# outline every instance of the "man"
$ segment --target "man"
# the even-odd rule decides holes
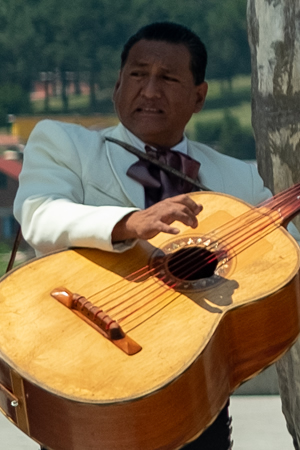
[[[113,138],[130,144],[145,153],[156,154],[157,158],[175,158],[178,169],[185,173],[185,167],[193,165],[193,177],[212,190],[233,195],[256,205],[270,196],[254,166],[220,154],[204,145],[189,141],[184,134],[184,129],[192,114],[201,111],[208,91],[205,80],[206,52],[204,45],[196,35],[181,25],[170,23],[160,23],[147,26],[138,31],[124,46],[120,73],[116,84],[113,98],[120,123],[117,127],[96,131],[87,130],[79,126],[51,121],[40,122],[32,133],[25,150],[23,171],[20,177],[20,186],[15,203],[15,214],[22,227],[24,237],[36,250],[37,254],[44,254],[53,250],[73,246],[93,247],[108,251],[122,252],[134,245],[137,239],[150,239],[160,232],[173,235],[179,232],[172,224],[176,219],[195,229],[201,207],[185,194],[194,187],[188,183],[181,183],[177,178],[142,160],[106,138]],[[184,447],[189,450],[223,450],[231,448],[230,437],[230,421],[225,407],[213,425],[196,440]],[[167,147],[180,153],[168,153]]]

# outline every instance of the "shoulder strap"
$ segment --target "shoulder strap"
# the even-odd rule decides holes
[[[6,273],[8,273],[13,267],[17,251],[22,238],[21,226],[19,225],[17,230],[13,246],[9,262],[8,261],[8,265],[6,269]]]
[[[172,174],[192,184],[198,188],[198,189],[206,191],[210,191],[210,189],[203,185],[197,180],[195,180],[188,176],[183,174],[179,171],[174,168],[167,165],[161,162],[147,154],[139,150],[133,146],[122,141],[109,137],[105,137],[105,140],[112,142],[122,147],[131,153],[142,159],[146,160],[158,166],[163,170]]]

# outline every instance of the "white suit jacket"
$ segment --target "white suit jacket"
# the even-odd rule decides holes
[[[24,152],[24,163],[20,178],[20,183],[14,206],[15,217],[21,223],[24,238],[34,247],[39,255],[58,249],[74,246],[80,246],[98,248],[109,251],[123,251],[135,242],[124,242],[113,246],[111,242],[111,234],[115,224],[131,211],[144,208],[144,187],[126,175],[128,167],[138,159],[121,147],[105,140],[106,135],[126,142],[126,134],[122,125],[98,131],[93,131],[77,125],[46,120],[38,123],[31,134]],[[200,143],[188,141],[188,154],[201,163],[199,176],[202,183],[212,190],[232,195],[255,205],[271,196],[270,191],[263,186],[263,182],[254,166],[233,158],[223,155]]]

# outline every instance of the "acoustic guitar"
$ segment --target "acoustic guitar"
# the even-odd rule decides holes
[[[34,440],[52,450],[175,450],[196,438],[212,423],[235,389],[281,357],[297,338],[300,328],[299,251],[297,244],[282,226],[299,210],[300,185],[295,186],[256,208],[227,195],[203,192],[190,194],[193,199],[203,205],[197,229],[193,230],[180,223],[174,223],[181,231],[175,236],[160,234],[148,241],[142,241],[122,255],[92,249],[76,248],[58,252],[31,261],[3,277],[0,284],[0,406],[3,414]]]

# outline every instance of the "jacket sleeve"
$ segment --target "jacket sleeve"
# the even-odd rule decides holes
[[[87,146],[87,141],[80,136],[86,132],[90,134],[88,139],[97,139],[97,134],[83,131],[81,127],[65,126],[58,122],[46,120],[38,123],[32,133],[24,152],[24,162],[19,181],[19,186],[14,205],[14,215],[21,225],[24,238],[40,255],[59,249],[76,246],[97,248],[108,251],[123,251],[133,246],[135,241],[123,242],[112,246],[111,239],[111,233],[116,223],[129,213],[139,209],[125,206],[109,206],[109,202],[105,205],[93,206],[84,204],[84,189],[82,183],[82,163],[77,148],[81,145]],[[72,133],[67,131],[72,129]]]

